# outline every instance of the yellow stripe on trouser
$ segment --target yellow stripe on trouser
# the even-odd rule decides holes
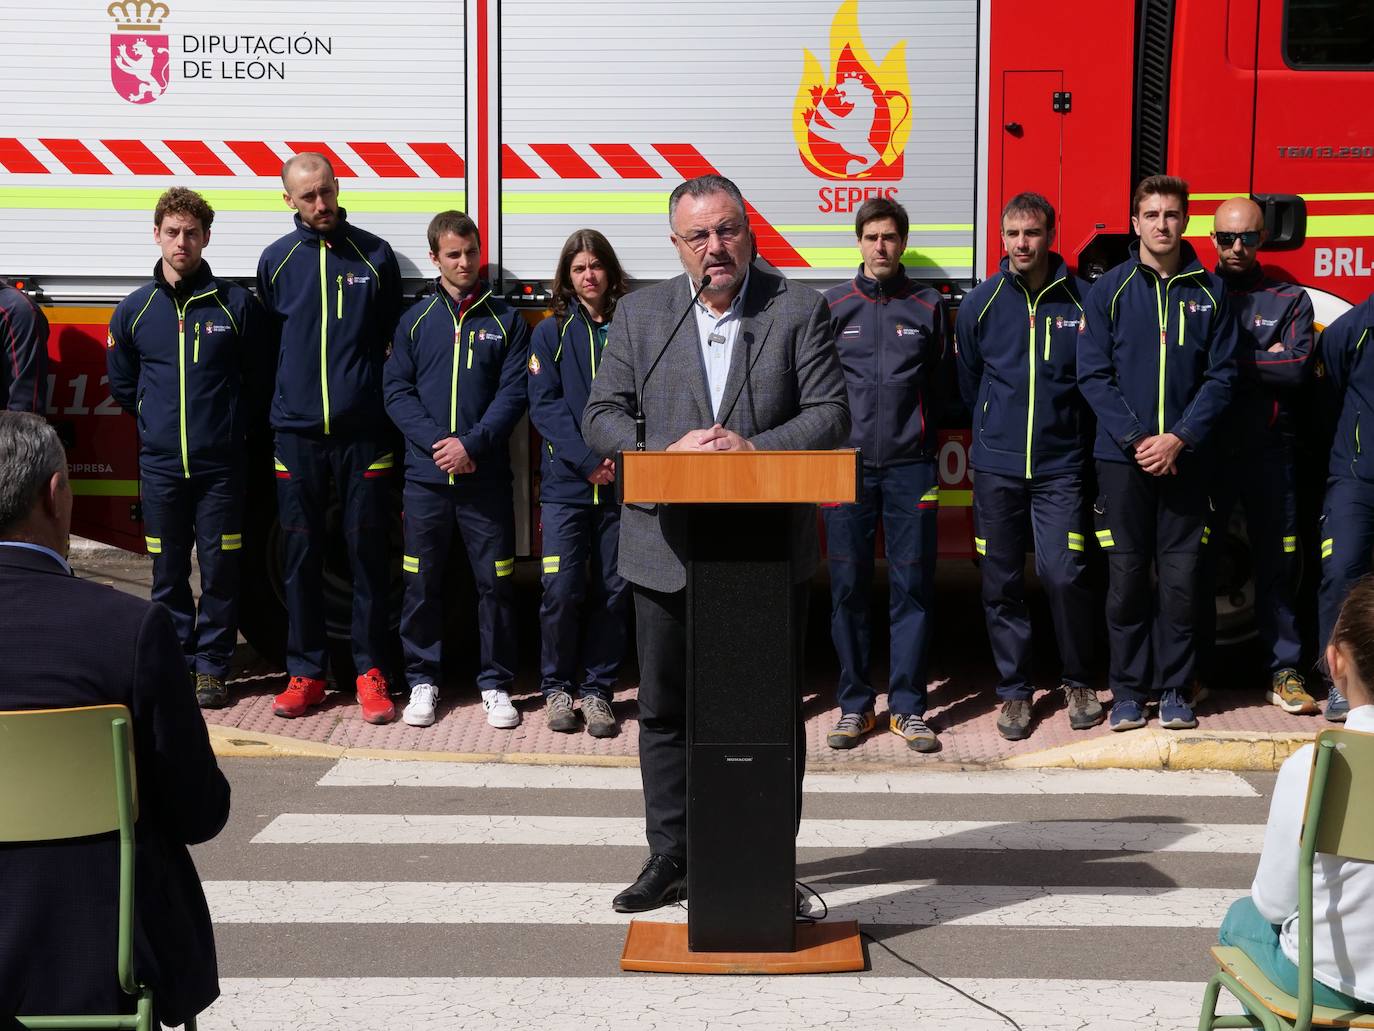
[[[146,547],[149,554],[159,554],[162,552],[161,539],[157,537],[145,536]]]
[[[1114,540],[1110,529],[1094,531],[1100,546],[1104,548],[1114,547]]]
[[[514,566],[514,558],[498,560],[494,563],[496,575],[498,578],[512,575]]]
[[[274,459],[274,466],[276,471],[290,472],[288,468],[280,459]]]
[[[1334,538],[1327,538],[1322,541],[1321,556],[1324,559],[1332,556],[1334,547]]]
[[[419,573],[419,561],[418,556],[403,555],[403,571],[411,573]]]
[[[1284,553],[1295,553],[1297,549],[1297,540],[1296,536],[1285,536],[1282,541]]]
[[[980,555],[986,555],[986,539],[974,536],[975,551]]]
[[[241,534],[226,534],[221,536],[221,550],[226,551],[240,550],[242,545],[242,538]]]
[[[560,568],[560,556],[544,556],[542,560],[542,569],[545,574],[554,574],[559,572]]]
[[[940,491],[939,485],[931,488],[923,494],[920,500],[923,503],[939,501]]]
[[[1201,537],[1201,544],[1206,545],[1210,539],[1210,526],[1204,525]]]
[[[1067,532],[1067,546],[1069,550],[1083,552],[1085,539],[1083,534],[1071,531]]]
[[[392,453],[386,453],[368,467],[369,471],[373,471],[386,469],[390,469],[394,467],[394,457]]]

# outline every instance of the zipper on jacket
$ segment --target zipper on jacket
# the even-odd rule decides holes
[[[183,474],[186,479],[190,479],[188,434],[186,412],[187,403],[186,380],[186,355],[185,314],[188,307],[193,302],[213,295],[216,291],[212,289],[203,293],[188,297],[184,303],[173,302],[177,313],[178,325],[178,383],[179,387],[178,412],[180,445]],[[194,361],[198,362],[200,326],[197,322],[194,343],[195,350]]]
[[[1050,346],[1051,338],[1050,333],[1052,321],[1052,317],[1048,316],[1045,318],[1044,331],[1044,351],[1043,358],[1047,363],[1050,359]]]
[[[1036,344],[1036,319],[1039,301],[1053,288],[1065,280],[1063,276],[1045,285],[1032,300],[1027,289],[1018,282],[1017,287],[1022,292],[1027,304],[1029,332],[1028,355],[1028,393],[1025,452],[1025,469],[1024,478],[1028,480],[1032,479],[1032,454],[1037,372],[1036,361],[1038,350]],[[1044,356],[1048,361],[1050,344],[1049,329],[1052,320],[1048,316],[1045,321]]]
[[[466,309],[461,316],[455,316],[451,302],[447,304],[454,330],[451,384],[450,425],[450,433],[456,435],[459,374],[462,355],[462,326],[467,315],[483,304],[492,293],[489,289],[485,294]],[[468,354],[468,367],[471,368],[472,340],[475,331],[469,331]],[[450,474],[448,480],[451,485],[455,482],[454,475]]]
[[[201,322],[195,323],[194,345],[193,364],[198,364],[199,358],[200,341],[201,335]]]
[[[341,274],[336,276],[336,317],[339,321],[343,318],[343,277]]]
[[[1168,289],[1166,285],[1164,294],[1160,294],[1160,281],[1156,273],[1154,285],[1157,301],[1157,312],[1160,335],[1159,354],[1157,412],[1157,432],[1163,435],[1165,419],[1165,395],[1167,352],[1167,313],[1165,305],[1165,297]]]
[[[320,370],[323,426],[325,435],[330,434],[330,412],[328,382],[327,344],[328,340],[327,328],[328,320],[328,292],[326,258],[327,245],[322,239],[319,246],[319,270],[321,297],[320,342]]]
[[[592,381],[596,378],[597,368],[597,362],[595,332],[589,320],[587,320],[586,315],[579,310],[581,316],[588,331],[589,347],[589,364]],[[599,504],[599,484],[592,483],[593,505]]]
[[[1185,308],[1185,301],[1179,301],[1179,333],[1178,346],[1183,347],[1185,343],[1186,333]]]
[[[473,364],[474,350],[474,343],[475,331],[470,330],[468,336],[468,344],[466,364],[466,369],[471,369]]]

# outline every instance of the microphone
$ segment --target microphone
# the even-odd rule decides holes
[[[635,428],[635,450],[641,452],[646,451],[646,421],[642,405],[643,393],[649,379],[665,353],[668,345],[674,338],[704,290],[708,287],[712,280],[710,274],[703,274],[699,284],[674,328],[664,343],[641,381],[636,397]]]

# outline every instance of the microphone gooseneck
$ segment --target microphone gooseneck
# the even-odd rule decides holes
[[[636,395],[636,411],[634,416],[635,428],[635,450],[641,452],[646,451],[646,421],[643,409],[643,396],[647,383],[666,351],[668,345],[676,335],[702,293],[712,282],[710,274],[703,274],[700,282],[675,326],[661,347],[642,380]]]

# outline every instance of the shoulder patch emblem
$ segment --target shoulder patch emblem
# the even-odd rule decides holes
[[[539,375],[542,369],[542,365],[537,355],[531,354],[528,360],[527,366],[528,370],[531,375]]]
[[[116,346],[116,342],[112,332],[107,332],[107,339],[106,343],[107,349],[112,349]]]

